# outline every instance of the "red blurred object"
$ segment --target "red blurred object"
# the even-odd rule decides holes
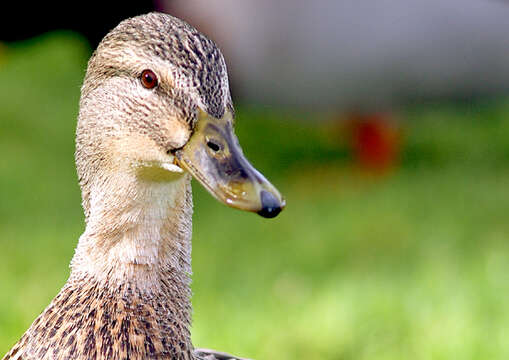
[[[349,115],[347,123],[349,129],[350,141],[353,153],[357,161],[361,167],[371,170],[383,172],[392,168],[396,165],[399,159],[401,144],[401,128],[390,113],[360,113],[356,112]]]

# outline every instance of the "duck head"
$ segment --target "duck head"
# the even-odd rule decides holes
[[[105,182],[105,173],[114,171],[139,176],[164,178],[157,169],[170,174],[167,181],[189,173],[217,199],[230,207],[253,212],[268,218],[278,215],[285,205],[285,201],[275,187],[251,165],[244,155],[234,132],[235,115],[229,90],[227,71],[223,56],[215,44],[185,22],[165,14],[153,13],[123,21],[103,39],[89,62],[81,97],[77,133],[76,161],[83,193],[85,211],[90,203],[90,188],[96,182]]]

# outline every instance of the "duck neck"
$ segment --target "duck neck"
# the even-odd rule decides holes
[[[120,173],[106,176],[106,180],[91,184],[88,189],[86,229],[79,241],[71,266],[71,277],[90,276],[101,282],[106,281],[110,284],[128,282],[135,287],[155,291],[163,273],[169,271],[184,275],[191,274],[191,244],[192,198],[189,174],[184,175],[169,173],[162,169],[148,169],[130,173]]]
[[[170,327],[172,334],[184,335],[184,339],[172,339],[190,348],[189,330],[191,309],[190,303],[191,241],[192,195],[189,175],[176,175],[160,169],[143,169],[143,172],[113,174],[109,177],[103,176],[106,180],[90,184],[83,190],[89,207],[85,209],[87,215],[85,232],[81,237],[71,264],[71,274],[67,286],[75,291],[86,292],[88,297],[102,298],[107,294],[111,302],[135,304],[142,303],[150,308],[147,312],[145,320],[166,329]]]

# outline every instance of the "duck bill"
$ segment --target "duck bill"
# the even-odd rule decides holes
[[[233,119],[231,113],[227,112],[223,118],[219,119],[213,117],[200,110],[199,118],[194,131],[191,137],[184,147],[175,152],[176,164],[190,173],[198,181],[218,200],[231,207],[248,211],[255,212],[264,217],[271,218],[277,216],[284,207],[285,202],[278,190],[260,173],[248,162],[244,155],[233,130]]]

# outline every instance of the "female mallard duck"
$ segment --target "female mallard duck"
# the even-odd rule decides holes
[[[192,204],[190,180],[192,175],[217,199],[232,207],[255,212],[265,217],[275,217],[284,206],[284,201],[276,189],[245,160],[233,130],[234,114],[224,59],[215,44],[185,22],[165,14],[152,13],[123,21],[102,40],[89,62],[81,96],[76,139],[76,161],[87,227],[80,238],[71,265],[70,277],[61,291],[31,326],[4,359],[234,359],[227,354],[206,350],[195,350],[190,339],[190,318],[191,228]]]

